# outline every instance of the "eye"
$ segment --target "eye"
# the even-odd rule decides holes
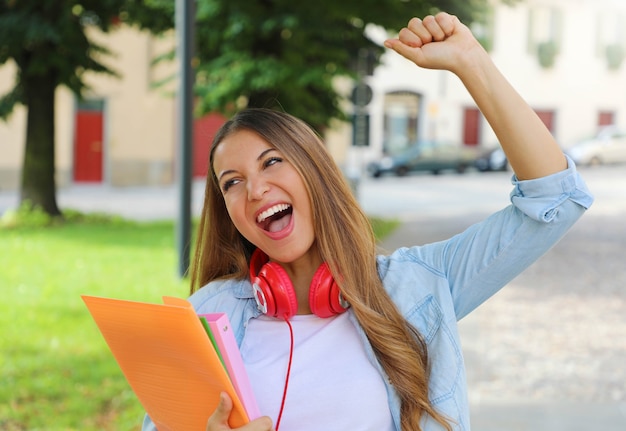
[[[239,181],[239,180],[235,178],[231,179],[229,179],[223,182],[221,186],[222,192],[224,194],[233,186],[240,182]]]
[[[274,156],[266,159],[263,164],[264,168],[266,168],[281,162],[284,160],[280,157]]]

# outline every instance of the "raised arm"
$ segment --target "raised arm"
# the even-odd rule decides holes
[[[440,13],[435,16],[428,16],[421,20],[417,18],[411,19],[406,27],[401,30],[397,39],[390,39],[385,42],[385,46],[394,50],[422,68],[447,70],[457,75],[465,86],[497,136],[518,179],[522,180],[542,177],[562,170],[567,167],[565,156],[549,131],[532,109],[499,71],[488,54],[474,37],[469,29],[454,16],[446,13]]]

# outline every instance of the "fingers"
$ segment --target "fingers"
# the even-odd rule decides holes
[[[207,422],[206,431],[223,431],[232,430],[227,423],[233,407],[232,399],[226,393],[222,392],[220,395],[220,401],[216,409]],[[273,431],[273,424],[271,418],[264,416],[251,421],[243,427],[236,429],[243,431]]]
[[[422,68],[448,70],[455,73],[460,70],[464,59],[468,57],[468,52],[472,52],[478,44],[468,28],[461,23],[456,16],[442,12],[435,15],[429,15],[422,19],[416,18],[411,19],[405,28],[400,31],[397,39],[390,39],[384,42],[386,47],[394,50],[398,53]]]
[[[446,36],[445,32],[441,27],[439,21],[434,16],[430,15],[426,16],[422,22],[422,24],[425,29],[431,36],[431,41],[435,41],[439,42],[444,40]]]
[[[384,42],[386,47],[395,50],[399,54],[408,59],[417,63],[418,61],[417,57],[420,55],[420,45],[409,44],[399,39],[389,39]],[[422,43],[420,42],[413,42],[416,43]]]
[[[220,395],[220,401],[216,409],[209,419],[207,424],[206,431],[229,430],[228,421],[233,406],[231,398],[226,393],[222,392]]]
[[[436,15],[435,19],[439,27],[444,33],[444,38],[449,37],[453,35],[457,29],[457,27],[460,23],[459,19],[454,15],[447,14],[442,12]]]
[[[422,20],[418,18],[412,18],[405,29],[402,29],[399,35],[399,38],[403,43],[411,45],[409,42],[415,43],[412,46],[420,47],[425,44],[430,42],[433,40],[432,35],[424,24]]]
[[[425,17],[423,20],[418,18],[412,18],[407,25],[407,27],[403,28],[399,33],[398,39],[406,45],[415,48],[419,48],[426,44],[433,42],[439,42],[444,40],[449,37],[454,33],[458,20],[455,16],[442,12],[435,16],[431,15]]]
[[[419,48],[429,42],[424,42],[423,40],[415,31],[408,28],[404,28],[400,30],[398,36],[398,40],[407,46],[414,48]],[[416,19],[418,18],[413,18]]]
[[[264,416],[253,420],[246,426],[250,427],[250,431],[254,430],[255,431],[272,431],[274,430],[272,421],[268,416]]]

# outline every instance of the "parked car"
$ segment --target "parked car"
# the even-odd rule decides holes
[[[622,163],[626,163],[626,130],[618,128],[614,126],[605,126],[600,128],[597,134],[588,138],[582,139],[571,146],[566,148],[566,152],[574,161],[577,165],[596,165]]]
[[[482,172],[491,171],[506,171],[508,168],[508,161],[506,156],[503,150],[499,147],[495,147],[485,151],[480,154],[475,160],[474,165],[478,170]]]
[[[444,142],[423,141],[410,146],[404,150],[394,155],[386,156],[380,160],[369,163],[367,167],[368,172],[374,177],[379,177],[384,174],[389,173],[399,176],[404,176],[410,172],[419,171],[426,171],[437,174],[445,170],[453,170],[459,173],[463,173],[469,167],[473,166],[475,157],[475,152],[470,148],[456,144]]]

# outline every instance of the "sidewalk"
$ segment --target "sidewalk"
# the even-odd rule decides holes
[[[479,431],[601,431],[624,431],[626,427],[626,405],[572,403],[558,402],[537,404],[523,403],[503,403],[499,404],[477,405],[472,405],[472,431]]]
[[[61,209],[73,209],[86,212],[100,212],[118,215],[127,218],[142,221],[169,219],[176,219],[180,205],[180,192],[175,186],[150,187],[114,187],[97,184],[95,185],[75,185],[57,191],[57,203]],[[193,181],[191,192],[191,210],[193,216],[199,216],[202,207],[204,192],[204,181]],[[6,210],[16,208],[19,199],[17,192],[0,191],[0,217]]]

